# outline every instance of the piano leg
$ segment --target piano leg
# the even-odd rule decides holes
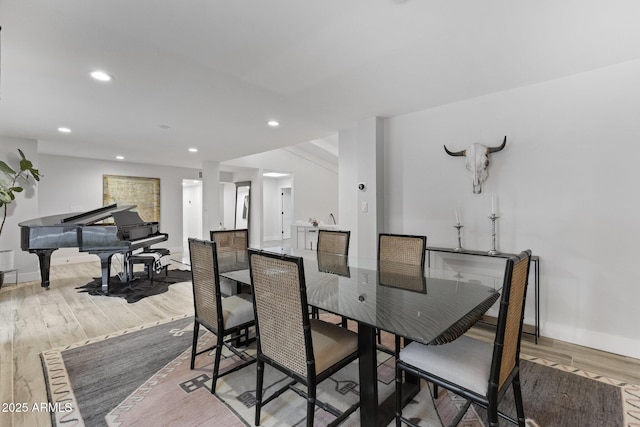
[[[97,253],[98,257],[99,257],[101,262],[102,278],[102,283],[101,288],[102,292],[107,293],[109,289],[109,281],[110,275],[111,259],[114,253]]]
[[[30,251],[38,256],[39,261],[39,265],[41,276],[41,286],[47,290],[49,290],[50,282],[50,261],[52,252],[57,249],[39,249]]]
[[[133,265],[131,262],[130,258],[132,254],[132,252],[128,252],[124,254],[123,261],[123,277],[122,275],[121,280],[123,283],[127,283],[132,282],[134,277],[133,272]]]

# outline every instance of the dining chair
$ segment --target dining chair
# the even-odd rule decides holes
[[[215,241],[218,245],[219,248],[228,248],[238,250],[247,249],[248,245],[248,229],[230,229],[228,230],[210,230],[210,240]]]
[[[215,394],[217,379],[255,362],[255,358],[249,357],[234,348],[246,345],[250,342],[249,335],[249,328],[254,326],[254,315],[253,306],[250,295],[236,295],[223,298],[221,294],[216,242],[188,238],[190,254],[195,317],[190,369],[194,369],[196,355],[216,349],[211,389],[211,393]],[[223,346],[227,347],[230,351],[240,358],[243,362],[220,374],[219,370]],[[200,324],[216,336],[216,344],[205,350],[197,351]]]
[[[217,248],[219,267],[221,272],[238,269],[238,263],[248,263],[246,251],[248,247],[248,229],[232,229],[230,230],[210,230],[210,240],[216,242]],[[242,286],[237,282],[227,278],[221,278],[221,291],[224,296],[242,293]],[[251,293],[248,289],[243,293]]]
[[[317,251],[319,258],[324,256],[324,254],[329,254],[343,256],[347,256],[349,251],[350,231],[336,230],[326,230],[322,229],[318,231]],[[319,312],[316,308],[312,308],[312,316],[315,318],[319,318]],[[341,319],[340,325],[347,328],[347,319],[343,316]]]
[[[260,425],[261,407],[290,389],[307,399],[306,426],[313,426],[315,407],[319,406],[337,417],[330,425],[337,425],[358,408],[359,403],[354,404],[342,413],[328,405],[321,405],[316,399],[317,384],[358,358],[358,339],[357,334],[339,326],[316,319],[309,318],[303,260],[299,257],[277,254],[249,249],[249,260],[256,324],[257,348],[257,372],[255,425]],[[263,380],[265,362],[293,379],[264,400],[263,396]],[[306,393],[292,386],[298,382],[306,386]]]
[[[418,266],[424,271],[426,256],[426,248],[427,236],[384,233],[380,233],[378,241],[378,250],[377,257],[380,270],[381,265],[387,265],[390,269],[394,263]],[[392,352],[384,347],[380,347],[381,350],[393,354],[397,356],[400,346],[400,337],[395,336],[395,350]],[[379,346],[381,344],[381,331],[377,330],[376,332]]]
[[[320,229],[318,233],[317,251],[319,252],[340,255],[348,255],[350,236],[350,231],[334,230],[328,230]]]
[[[489,426],[498,426],[500,416],[520,426],[525,426],[525,419],[519,375],[519,356],[531,251],[526,250],[518,255],[507,258],[500,300],[500,306],[495,336],[493,344],[471,338],[464,335],[444,345],[426,345],[416,342],[409,343],[400,353],[396,365],[396,426],[401,426],[402,422],[414,426],[412,422],[402,416],[402,376],[404,372],[426,380],[434,384],[434,396],[437,396],[437,387],[440,386],[466,399],[466,403],[459,411],[452,425],[457,425],[468,409],[471,403],[475,403],[487,409]],[[517,420],[498,411],[499,402],[510,385],[512,386],[517,414]]]
[[[426,257],[426,244],[427,236],[394,234],[386,233],[380,233],[378,244],[378,261],[389,261],[404,264],[425,266]]]

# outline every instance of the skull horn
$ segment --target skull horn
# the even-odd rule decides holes
[[[457,152],[451,152],[451,151],[447,149],[446,145],[444,145],[444,148],[447,154],[451,156],[466,156],[466,150],[462,150]]]
[[[505,148],[506,144],[506,139],[507,137],[505,135],[503,142],[500,146],[496,147],[487,147],[487,153],[494,153],[500,151]]]

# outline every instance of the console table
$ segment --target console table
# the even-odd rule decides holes
[[[490,254],[486,251],[470,250],[466,249],[457,250],[453,248],[436,247],[432,246],[426,246],[428,267],[430,267],[431,261],[431,252],[438,252],[476,256],[480,256],[496,258],[508,258],[517,254],[505,253],[500,253],[493,255]],[[539,256],[533,255],[531,257],[531,261],[533,265],[534,277],[534,301],[535,305],[534,330],[533,332],[528,332],[523,329],[523,333],[534,335],[535,342],[537,345],[539,334],[539,283],[540,261]]]

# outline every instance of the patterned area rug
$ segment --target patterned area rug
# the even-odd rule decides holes
[[[235,426],[254,425],[255,364],[219,379],[217,396],[209,393],[213,356],[204,354],[197,358],[195,371],[189,370],[192,318],[185,317],[129,330],[62,348],[41,353],[50,402],[59,409],[51,414],[53,426],[206,425]],[[522,363],[523,393],[529,426],[587,426],[622,425],[630,427],[640,425],[639,411],[640,387],[538,359],[525,357]],[[358,399],[357,366],[355,362],[320,385],[318,394],[321,401],[343,410]],[[304,419],[305,400],[289,390],[263,408],[261,422],[265,426],[298,426]],[[429,387],[425,386],[403,412],[423,426],[441,426],[442,422],[434,409]],[[380,395],[387,395],[393,391],[393,360],[382,352],[379,357],[378,375]],[[454,409],[462,402],[442,390],[435,403],[444,422],[450,420]],[[465,416],[463,426],[483,426],[482,411],[471,408]],[[266,394],[282,381],[284,376],[269,367],[265,377]],[[334,418],[323,409],[316,409],[315,425],[325,425]],[[204,348],[213,343],[216,337],[206,332],[198,344]],[[237,357],[224,353],[222,368],[228,367],[237,362]],[[513,407],[509,391],[500,407],[509,413]],[[342,425],[359,426],[358,410]],[[253,353],[254,349],[246,348],[247,355]]]
[[[190,348],[152,377],[107,415],[108,425],[123,426],[149,422],[153,425],[193,425],[201,422],[193,416],[201,417],[210,411],[200,409],[209,406],[214,399],[225,404],[229,410],[237,416],[240,425],[252,425],[255,417],[255,389],[256,383],[255,364],[223,377],[218,382],[216,396],[210,394],[213,354],[198,356],[194,371],[189,370]],[[352,363],[320,384],[317,391],[317,401],[341,411],[345,410],[359,399],[358,374],[357,363]],[[305,425],[306,413],[306,401],[293,391],[287,391],[263,408],[261,414],[261,426],[292,426]],[[394,371],[393,360],[384,353],[380,353],[378,370],[379,392],[382,397],[387,397],[392,393],[394,385]],[[270,366],[265,366],[265,398],[289,381],[288,377]],[[414,415],[425,420],[428,426],[442,426],[435,413],[429,396],[427,406],[415,405]],[[316,408],[314,425],[327,426],[335,417],[323,409]],[[240,360],[225,348],[220,369],[231,367]],[[199,341],[199,350],[206,349],[215,343],[215,337],[208,332]],[[355,411],[342,425],[347,426],[359,426],[359,412]],[[215,413],[211,411],[211,420],[214,425],[226,426],[230,424],[220,422]],[[255,348],[249,346],[244,353],[248,355],[255,355]],[[186,405],[197,408],[195,412],[187,409]],[[172,406],[167,408],[163,402],[172,402]],[[303,386],[295,385],[299,390],[306,391]],[[176,402],[181,408],[176,411]],[[151,421],[149,414],[153,414]]]

